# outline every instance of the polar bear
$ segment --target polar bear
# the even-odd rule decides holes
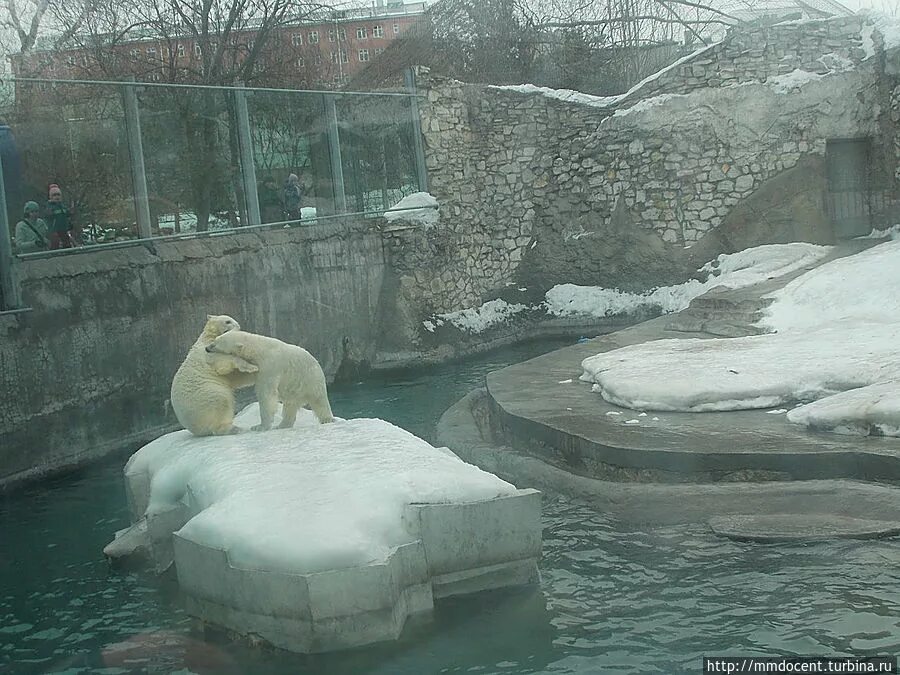
[[[240,428],[233,425],[235,402],[234,389],[253,385],[256,381],[258,367],[239,358],[222,354],[209,354],[204,349],[217,337],[229,331],[240,329],[238,322],[228,315],[208,315],[203,331],[190,350],[173,378],[170,395],[171,406],[179,422],[196,436],[222,435],[240,432]]]
[[[293,427],[299,407],[307,406],[313,411],[320,423],[329,423],[334,421],[327,393],[325,376],[318,361],[305,349],[273,338],[237,330],[224,333],[205,348],[211,354],[222,354],[237,357],[257,366],[259,370],[256,382],[256,391],[260,405],[261,424],[255,428],[266,430],[272,427],[277,403],[280,399],[284,405],[280,429]]]

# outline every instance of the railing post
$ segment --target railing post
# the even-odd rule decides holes
[[[139,111],[135,85],[124,85],[123,93],[126,133],[131,163],[135,211],[140,239],[152,237],[148,194],[143,150]]]
[[[425,158],[424,147],[418,101],[417,89],[414,70],[408,67],[404,72],[404,81],[407,92],[411,94],[410,101],[410,113],[412,126],[416,172],[419,190],[423,192],[428,192],[428,178]]]
[[[12,253],[12,249],[5,188],[2,166],[2,161],[0,161],[0,290],[2,290],[2,303],[0,309],[16,309],[22,306],[19,286],[14,265],[16,261]]]
[[[346,200],[338,124],[335,100],[335,96],[324,94],[326,132],[328,141],[332,184],[333,188],[335,213],[346,213]]]
[[[254,153],[250,128],[249,115],[245,90],[242,83],[237,83],[237,88],[233,90],[238,137],[239,163],[243,186],[248,220],[248,224],[252,226],[261,224],[261,219],[257,188],[257,182],[255,170]]]

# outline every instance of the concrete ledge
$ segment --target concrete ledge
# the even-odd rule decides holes
[[[798,519],[809,518],[812,523],[824,520],[831,522],[847,519],[900,525],[900,488],[882,484],[871,484],[848,480],[824,480],[709,483],[648,483],[608,481],[576,474],[523,451],[522,447],[512,448],[493,436],[494,427],[485,389],[473,391],[445,412],[437,426],[437,442],[449,447],[460,457],[515,484],[536,487],[547,493],[569,495],[592,504],[598,509],[615,516],[619,522],[643,527],[682,524],[709,524],[711,518],[723,516],[775,516],[788,513]]]
[[[486,380],[492,415],[493,432],[504,442],[573,473],[597,479],[633,482],[728,482],[776,480],[850,479],[900,482],[900,438],[863,438],[811,432],[788,422],[783,414],[768,414],[762,410],[731,412],[686,413],[654,412],[639,418],[640,411],[621,408],[609,403],[578,379],[582,373],[581,362],[589,356],[632,344],[673,337],[713,337],[678,333],[667,328],[671,318],[661,317],[642,324],[490,373]],[[623,422],[634,419],[636,423],[627,425]]]
[[[281,648],[297,652],[321,652],[346,648],[398,638],[408,615],[431,609],[433,604],[423,549],[419,541],[395,548],[386,563],[313,574],[293,575],[263,570],[240,569],[232,566],[225,552],[196,544],[175,534],[175,554],[179,585],[187,598],[186,608],[189,613],[205,621],[221,626],[242,635],[253,635]]]

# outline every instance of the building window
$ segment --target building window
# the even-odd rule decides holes
[[[335,64],[338,63],[338,56],[337,52],[332,51],[330,55],[331,59],[331,62]]]
[[[296,60],[296,64],[299,69],[303,69],[305,64],[304,62],[304,58],[301,57]]]
[[[308,36],[309,42],[309,43],[314,44],[320,43],[319,42],[319,35],[318,31],[310,31]]]
[[[369,56],[369,49],[362,49],[358,51],[358,58],[360,62],[368,62],[370,57]]]
[[[377,57],[383,53],[385,48],[377,47],[374,50],[374,56]]]
[[[130,53],[131,58],[136,59],[139,57],[139,51],[136,49],[132,49],[131,48]]]
[[[152,59],[155,59],[157,54],[157,50],[156,49],[151,47],[152,48],[147,48],[147,56]]]
[[[314,63],[317,67],[318,66],[322,65],[323,59],[322,54],[320,53],[316,53],[314,57]]]
[[[368,32],[366,27],[358,27],[356,30],[356,38],[361,40],[368,39]]]
[[[335,42],[336,40],[336,31],[333,29],[328,31],[328,41],[331,42]]]
[[[69,67],[74,67],[76,62],[75,57],[73,56],[68,56],[67,59],[67,63]]]
[[[194,47],[194,54],[198,57],[202,55],[202,48],[200,44],[195,44]]]
[[[183,58],[185,55],[185,47],[182,43],[177,46],[177,53],[178,57]]]
[[[341,63],[348,63],[349,59],[347,51],[341,48],[340,53],[340,57]]]
[[[374,25],[372,31],[373,38],[383,38],[384,34],[383,27],[380,25]]]
[[[255,41],[253,40],[248,40],[247,45],[247,47],[248,51],[252,51],[254,47]]]
[[[301,46],[303,44],[302,35],[303,34],[293,34],[291,40],[292,46],[297,47],[297,46]]]
[[[344,28],[340,28],[338,32],[338,37],[339,41],[346,41],[347,37],[346,35],[346,31]]]
[[[400,31],[400,27],[399,23],[394,23],[393,26],[393,32],[394,34],[398,34]]]

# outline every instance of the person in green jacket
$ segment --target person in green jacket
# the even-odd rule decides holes
[[[49,237],[48,228],[44,220],[39,217],[40,207],[35,201],[28,201],[24,207],[23,219],[16,224],[14,242],[14,253],[28,253],[47,249],[49,245]]]
[[[50,250],[74,247],[78,245],[77,234],[73,222],[71,210],[62,201],[62,195],[60,187],[56,184],[50,184],[49,189],[49,199],[46,207],[47,211],[47,221],[50,238]]]

